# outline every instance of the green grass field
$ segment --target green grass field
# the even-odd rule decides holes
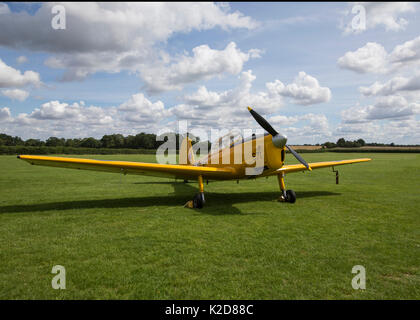
[[[335,175],[328,168],[306,173],[294,173],[286,176],[286,186],[297,193],[296,204],[278,203],[279,189],[276,177],[245,181],[215,182],[205,186],[207,204],[202,210],[185,209],[182,205],[197,192],[196,183],[183,183],[165,179],[33,166],[12,156],[0,156],[0,299],[420,299],[420,154],[313,153],[304,155],[307,162],[371,157],[374,161],[340,167],[340,185],[335,185]],[[67,282],[65,290],[54,290],[51,286],[53,265],[62,265],[66,267]],[[351,285],[353,265],[363,265],[366,269],[366,290],[354,290]],[[88,156],[97,159],[114,159],[154,162],[154,155]],[[286,160],[293,163],[289,154]]]

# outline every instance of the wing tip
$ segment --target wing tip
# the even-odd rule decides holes
[[[252,108],[249,106],[247,107],[248,111],[252,111]]]

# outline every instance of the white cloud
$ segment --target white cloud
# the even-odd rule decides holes
[[[342,123],[335,128],[334,133],[335,137],[342,137],[346,139],[352,140],[356,140],[361,138],[367,141],[380,142],[378,139],[378,134],[382,128],[380,124],[376,123],[370,123],[368,126],[364,123]]]
[[[28,124],[32,120],[37,120],[36,123],[42,123],[59,124],[66,128],[70,128],[74,125],[95,126],[104,126],[112,124],[114,120],[113,117],[117,113],[115,108],[102,108],[94,106],[85,107],[84,102],[70,104],[61,102],[55,100],[42,104],[40,108],[36,108],[31,114],[21,114],[21,120],[29,120]]]
[[[251,58],[259,57],[259,50],[253,49],[244,54],[241,50],[237,48],[235,43],[231,42],[222,50],[215,50],[206,45],[203,45],[193,48],[193,56],[187,56],[184,55],[176,59],[176,62],[171,64],[162,64],[158,66],[146,67],[141,71],[141,75],[145,82],[148,90],[151,92],[157,92],[177,89],[180,90],[185,84],[222,75],[225,73],[236,75],[242,71],[243,64]]]
[[[28,60],[26,56],[18,56],[20,57],[16,58],[16,62],[19,64],[22,64],[27,62]]]
[[[116,133],[121,130],[126,133],[132,130],[134,126],[127,126],[128,123],[121,120],[117,108],[113,107],[105,108],[94,106],[85,106],[83,102],[75,102],[71,104],[58,101],[49,101],[36,108],[30,113],[21,113],[12,118],[9,111],[9,119],[3,126],[4,133],[15,134],[24,137],[33,137],[45,139],[51,136],[57,136],[70,138],[92,136],[99,137],[107,133]]]
[[[366,29],[372,29],[379,26],[383,26],[386,31],[399,31],[404,30],[408,23],[408,21],[400,15],[416,12],[415,4],[408,2],[352,2],[348,4],[352,8],[357,5],[361,5],[365,8],[366,16]],[[355,33],[360,33],[366,30],[361,29],[354,29],[352,26],[352,20],[357,13],[353,14],[350,10],[346,11],[346,18],[347,23],[344,28],[344,34]]]
[[[418,144],[420,137],[420,121],[413,118],[409,118],[407,119],[392,119],[379,122],[372,122],[367,125],[364,123],[345,123],[341,124],[335,129],[334,134],[337,137],[343,137],[346,139],[353,140],[361,138],[368,142],[388,143],[392,142],[400,144]]]
[[[368,87],[360,87],[359,89],[362,94],[366,96],[389,95],[393,95],[397,93],[404,93],[404,91],[420,91],[420,74],[409,77],[397,76],[391,79],[384,83],[381,83],[377,81]]]
[[[24,101],[29,96],[29,92],[19,89],[6,89],[1,91],[3,95],[13,100]]]
[[[121,104],[118,108],[119,111],[125,112],[125,120],[133,122],[144,123],[152,121],[156,122],[163,119],[164,117],[168,115],[168,111],[164,107],[163,102],[159,101],[153,103],[145,97],[143,93],[137,93],[139,94],[132,95],[129,100]]]
[[[408,68],[418,68],[420,65],[420,35],[419,37],[396,46],[390,54],[388,54],[384,47],[380,44],[373,42],[369,42],[364,46],[352,52],[352,51],[347,52],[337,60],[339,67],[361,73],[373,73],[382,74],[401,71]]]
[[[137,72],[145,67],[161,62],[161,58],[155,45],[164,43],[172,36],[177,33],[186,33],[196,30],[209,30],[217,27],[226,30],[237,28],[251,29],[256,27],[257,23],[252,19],[238,12],[231,12],[229,7],[206,2],[202,3],[123,3],[85,2],[83,3],[63,3],[66,10],[66,30],[54,30],[49,23],[52,17],[51,10],[55,3],[42,3],[41,7],[32,15],[25,12],[3,14],[0,20],[0,45],[13,48],[22,48],[54,54],[46,62],[49,67],[66,69],[62,80],[70,81],[82,79],[88,75],[99,71],[112,72],[118,72],[125,70]]]
[[[234,126],[244,126],[248,125],[252,122],[246,107],[253,106],[262,114],[270,114],[276,112],[283,104],[282,97],[278,95],[271,95],[267,92],[251,93],[252,83],[256,78],[250,69],[241,73],[239,77],[239,86],[233,89],[220,92],[213,92],[202,86],[194,93],[183,97],[184,103],[173,107],[169,109],[172,115],[174,115],[179,119],[195,119],[195,123],[204,124],[214,127],[223,128]]]
[[[272,116],[266,120],[270,123],[270,124],[275,125],[282,127],[292,125],[298,122],[300,118],[297,116],[291,116],[275,115],[277,116]]]
[[[93,136],[99,139],[102,135],[112,133],[135,134],[142,132],[157,132],[164,127],[175,129],[177,124],[173,120],[190,120],[189,129],[200,128],[205,130],[216,129],[251,128],[260,128],[246,109],[247,104],[253,106],[262,115],[278,113],[281,109],[282,103],[281,96],[274,96],[264,92],[251,93],[251,85],[255,78],[250,70],[241,74],[238,87],[219,93],[206,90],[199,104],[181,104],[167,109],[161,101],[150,101],[141,93],[135,94],[117,107],[101,108],[94,106],[87,106],[82,102],[71,103],[56,101],[50,101],[43,104],[29,113],[22,113],[14,117],[10,115],[10,109],[0,109],[0,118],[3,123],[4,132],[26,138],[33,137],[45,139],[51,136],[68,137],[82,137]],[[290,117],[278,115],[267,117],[279,131],[289,135],[290,143],[307,142],[307,138],[326,140],[330,133],[327,119],[324,115],[316,114],[308,114]],[[217,103],[204,99],[207,95],[212,98],[217,94]],[[297,124],[304,124],[301,128],[293,126]],[[198,97],[198,91],[191,96]],[[171,122],[166,122],[172,118]]]
[[[375,104],[361,107],[355,107],[344,110],[341,113],[342,119],[344,123],[362,123],[371,122],[372,120],[395,119],[408,118],[420,113],[420,103],[408,102],[403,96],[387,96],[385,97],[380,97]]]
[[[198,126],[218,128],[260,128],[250,115],[245,106],[251,106],[259,113],[263,115],[272,115],[280,112],[283,105],[284,96],[292,96],[294,101],[300,104],[316,103],[330,99],[330,89],[320,87],[317,80],[303,72],[300,73],[293,84],[288,86],[283,85],[281,93],[278,89],[280,81],[266,83],[267,91],[252,92],[252,83],[256,78],[250,70],[240,74],[238,87],[233,89],[220,92],[209,91],[206,87],[202,86],[195,92],[183,97],[184,102],[168,110],[178,119],[190,119]],[[274,115],[268,119],[281,128],[281,132],[290,132],[296,136],[290,125],[303,121],[309,123],[299,133],[312,131],[311,136],[324,135],[329,132],[328,121],[325,116],[320,117],[313,114],[306,116],[287,117],[282,115]]]
[[[309,122],[310,123],[310,127],[313,131],[314,133],[318,134],[322,134],[326,135],[330,134],[329,127],[329,125],[327,117],[323,114],[316,114],[311,113],[300,116],[299,115],[299,120],[304,120]]]
[[[279,80],[272,82],[266,84],[267,87],[270,93],[293,98],[293,99],[297,104],[308,105],[320,103],[327,102],[331,99],[331,92],[329,88],[320,86],[318,80],[302,71],[301,71],[291,84],[285,85]]]
[[[65,69],[64,73],[60,79],[62,81],[70,81],[83,80],[88,76],[97,72],[101,71],[109,73],[117,73],[123,70],[135,71],[139,70],[145,66],[145,63],[152,62],[156,57],[152,56],[153,54],[151,48],[143,48],[133,51],[120,53],[116,53],[109,51],[90,53],[92,52],[75,53],[64,53],[50,57],[45,60],[45,65],[52,68],[61,69]]]
[[[308,113],[308,114],[293,116],[288,116],[278,115],[268,118],[269,123],[277,127],[280,131],[288,136],[290,136],[291,142],[299,140],[308,143],[312,142],[312,139],[322,139],[327,140],[331,136],[331,132],[328,120],[324,114],[320,114]],[[300,128],[291,126],[298,123],[303,123],[304,125]]]
[[[7,65],[0,59],[0,88],[21,87],[27,85],[33,85],[38,86],[41,84],[40,77],[38,73],[33,71],[26,71],[22,74],[19,70],[14,69],[14,68]]]
[[[0,122],[4,122],[8,121],[11,117],[10,109],[6,107],[2,107],[4,108],[0,108]]]
[[[43,104],[40,108],[37,108],[31,113],[30,117],[37,119],[47,119],[51,120],[56,119],[65,119],[70,120],[68,119],[75,118],[80,112],[81,106],[76,103],[70,105],[66,103],[61,103],[58,101],[51,101]]]
[[[348,52],[338,60],[338,66],[361,73],[370,73],[388,75],[393,75],[388,80],[376,81],[369,86],[359,87],[359,91],[365,96],[375,98],[373,103],[363,106],[358,105],[341,112],[342,122],[337,128],[335,134],[348,138],[356,138],[360,137],[379,142],[418,143],[415,137],[419,137],[419,122],[417,118],[420,111],[420,77],[417,71],[420,66],[420,36],[397,46],[389,53],[378,43],[369,43],[353,52]],[[412,131],[410,136],[410,129],[417,129],[417,132]],[[394,130],[399,130],[396,136]]]
[[[414,62],[418,62],[420,59],[420,36],[412,40],[408,41],[400,45],[398,45],[394,48],[389,57],[390,62],[394,64],[398,67],[405,64],[410,64]]]
[[[66,10],[66,20],[68,27],[65,32],[61,32],[58,38],[56,30],[52,29],[45,21],[51,21],[51,9],[56,3],[43,3],[39,10],[32,16],[25,12],[11,13],[3,17],[0,22],[0,27],[3,31],[0,36],[0,44],[14,47],[18,45],[42,51],[67,53],[103,51],[125,52],[158,42],[165,41],[173,34],[179,32],[189,32],[193,30],[206,30],[218,27],[225,29],[238,28],[254,28],[257,24],[249,17],[244,16],[239,12],[229,12],[212,3],[102,3],[96,2],[70,3],[62,3]],[[27,30],[34,31],[28,34]]]
[[[189,95],[183,96],[184,103],[178,105],[169,109],[172,115],[179,119],[187,119],[191,120],[192,126],[204,129],[213,128],[223,129],[244,128],[260,128],[259,126],[247,111],[246,106],[251,106],[259,113],[264,116],[281,132],[289,136],[291,142],[295,143],[304,141],[308,141],[308,136],[312,139],[327,139],[331,133],[326,115],[314,114],[309,114],[297,116],[286,116],[277,114],[282,110],[283,102],[283,96],[277,93],[270,91],[267,85],[267,91],[252,92],[252,83],[256,79],[251,70],[241,73],[238,87],[233,89],[220,92],[209,91],[206,87],[202,86],[195,92]],[[296,124],[303,125],[303,127],[291,127]]]
[[[368,42],[366,45],[360,48],[353,52],[350,51],[346,53],[338,59],[338,65],[342,68],[348,69],[360,73],[385,73],[387,70],[388,60],[388,55],[386,51],[383,46],[377,43],[373,42]]]
[[[373,120],[375,119],[398,118],[402,118],[420,113],[420,104],[413,102],[408,102],[404,97],[400,96],[388,96],[384,97],[380,97],[376,102],[373,109],[369,113],[368,118]]]
[[[5,123],[2,128],[6,132],[24,137],[28,137],[47,138],[51,136],[70,137],[85,137],[89,136],[100,137],[105,134],[119,133],[128,134],[136,134],[142,131],[156,133],[166,120],[169,113],[161,101],[152,102],[145,98],[143,94],[139,93],[131,96],[128,100],[117,107],[109,107],[105,108],[94,106],[86,106],[83,101],[70,103],[55,100],[44,103],[38,108],[29,113],[21,113],[14,117],[12,117],[8,108],[0,109],[0,121]]]

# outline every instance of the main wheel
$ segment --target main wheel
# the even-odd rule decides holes
[[[290,203],[295,203],[296,201],[296,195],[294,191],[292,190],[286,190],[286,198],[285,200]]]
[[[200,193],[199,193],[195,195],[193,199],[193,204],[194,208],[198,208],[199,209],[203,208],[203,206],[205,202],[204,198],[204,194]]]

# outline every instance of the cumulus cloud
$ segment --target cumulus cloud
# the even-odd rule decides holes
[[[66,10],[66,20],[68,28],[57,37],[57,31],[44,21],[51,21],[51,10],[55,3],[43,3],[39,10],[32,16],[25,12],[13,13],[3,16],[0,22],[0,27],[3,31],[0,36],[0,44],[13,47],[26,47],[31,49],[52,52],[69,52],[73,53],[103,51],[124,52],[160,41],[165,41],[173,34],[179,32],[188,32],[194,30],[206,30],[218,27],[225,29],[238,28],[252,28],[256,27],[256,22],[238,12],[227,12],[214,3],[104,3],[86,2],[84,3],[62,3]],[[28,34],[27,30],[35,31]]]
[[[417,71],[420,66],[420,37],[419,37],[394,47],[389,54],[381,45],[376,43],[369,43],[353,52],[348,52],[342,57],[338,59],[338,66],[360,73],[368,73],[379,74],[392,77],[382,81],[376,81],[369,86],[359,87],[359,91],[366,97],[374,97],[374,102],[363,106],[358,105],[354,107],[346,109],[341,112],[342,122],[337,128],[335,134],[348,138],[361,137],[375,141],[389,142],[390,137],[394,137],[394,130],[398,130],[398,137],[392,141],[406,143],[417,143],[415,136],[419,137],[419,131],[408,133],[413,128],[418,130],[419,126],[418,115],[420,111],[420,77]]]
[[[208,45],[203,45],[193,48],[193,56],[187,56],[183,55],[171,64],[164,64],[157,66],[144,68],[140,73],[145,82],[148,90],[151,92],[158,92],[177,89],[182,89],[183,85],[199,80],[211,78],[215,76],[219,76],[225,73],[236,75],[242,72],[243,64],[251,58],[259,57],[260,50],[253,49],[245,53],[236,47],[235,43],[231,42],[222,50],[211,49]]]
[[[314,114],[310,114],[295,116],[286,116],[277,114],[282,110],[284,96],[270,90],[268,85],[266,91],[253,92],[252,85],[256,78],[250,69],[241,73],[238,86],[232,89],[220,92],[211,91],[203,86],[193,93],[183,97],[184,103],[175,106],[169,109],[172,115],[179,119],[186,119],[190,120],[194,127],[205,129],[210,127],[222,129],[245,128],[261,128],[249,114],[245,106],[252,106],[261,114],[267,117],[268,121],[283,133],[289,136],[291,142],[294,143],[305,141],[310,137],[313,139],[327,139],[331,133],[326,115]],[[301,125],[297,128],[295,125]]]
[[[384,27],[386,31],[399,31],[404,30],[408,23],[408,22],[402,15],[415,12],[416,10],[414,3],[406,2],[352,2],[348,5],[352,8],[357,5],[360,5],[364,7],[366,15],[366,30],[380,26]],[[352,20],[355,16],[356,13],[352,13],[351,9],[345,12],[346,16],[345,18],[347,22],[344,26],[344,34],[355,33],[360,33],[366,31],[360,28],[356,29],[352,27]]]
[[[163,102],[159,101],[153,102],[144,97],[143,93],[138,93],[133,95],[126,101],[115,107],[100,107],[92,105],[88,106],[82,101],[78,102],[69,103],[56,100],[45,102],[31,112],[27,113],[21,113],[13,117],[8,108],[0,109],[0,121],[4,124],[2,129],[13,134],[30,137],[46,138],[50,136],[75,137],[82,137],[91,136],[100,137],[105,134],[119,133],[128,134],[136,134],[142,131],[149,132],[156,132],[167,120],[169,113],[165,108]]]
[[[347,52],[341,57],[337,61],[339,67],[361,73],[373,73],[382,74],[399,71],[406,67],[419,67],[420,63],[420,36],[414,39],[397,46],[388,54],[384,47],[380,44],[373,42],[369,42],[364,46],[354,51]]]
[[[38,108],[29,113],[21,113],[13,117],[10,114],[10,110],[1,110],[0,113],[5,114],[8,121],[3,125],[4,131],[25,137],[47,138],[51,136],[75,137],[98,136],[107,132],[115,133],[122,128],[120,121],[117,116],[118,114],[116,107],[103,108],[95,106],[85,106],[84,102],[67,103],[54,100],[44,103]]]
[[[108,3],[102,2],[62,3],[66,10],[66,20],[67,28],[63,30],[54,30],[49,23],[52,17],[51,10],[55,4],[46,2],[32,15],[25,12],[14,13],[9,11],[7,5],[2,6],[4,13],[0,21],[0,45],[13,48],[23,48],[35,51],[40,51],[54,54],[46,62],[48,66],[65,70],[62,81],[81,80],[88,75],[99,71],[112,72],[118,72],[125,70],[137,72],[146,65],[161,62],[160,56],[155,46],[160,43],[164,43],[172,36],[177,33],[182,33],[220,28],[225,30],[237,28],[251,29],[257,27],[257,22],[237,11],[231,12],[230,7],[209,3]]]
[[[83,101],[70,103],[55,100],[44,103],[39,107],[28,113],[22,113],[12,117],[8,108],[0,109],[0,118],[4,132],[21,136],[25,138],[33,137],[46,139],[50,136],[71,137],[80,137],[93,136],[98,138],[105,134],[115,133],[130,134],[136,134],[140,132],[157,132],[163,128],[177,129],[175,120],[190,120],[189,129],[200,128],[205,130],[216,129],[251,128],[260,128],[246,109],[247,104],[253,106],[263,115],[275,114],[281,111],[282,97],[264,92],[252,92],[252,82],[256,79],[250,70],[241,74],[239,78],[239,85],[233,89],[220,92],[209,91],[204,87],[192,94],[184,97],[184,103],[166,109],[163,102],[149,100],[141,93],[135,94],[116,107],[101,108],[96,106],[86,106]],[[270,121],[282,132],[290,136],[292,142],[307,141],[307,137],[325,139],[330,133],[327,119],[324,115],[314,114],[289,117],[279,115],[271,116]],[[300,128],[294,126],[298,124],[304,125]]]
[[[100,71],[110,73],[117,73],[124,70],[137,71],[144,67],[146,63],[151,63],[157,58],[153,56],[153,51],[149,48],[142,48],[134,51],[125,52],[116,54],[116,53],[107,51],[91,53],[92,52],[86,52],[74,54],[70,53],[64,53],[52,56],[45,60],[45,65],[52,68],[65,70],[63,74],[59,80],[66,82],[83,80],[90,75]]]
[[[259,127],[252,118],[250,118],[246,106],[252,106],[260,113],[264,115],[276,114],[280,111],[284,103],[284,97],[291,97],[294,102],[300,104],[310,104],[324,102],[330,99],[331,94],[329,89],[321,87],[316,79],[302,72],[297,76],[294,83],[286,86],[278,80],[266,84],[267,91],[252,92],[252,84],[256,78],[250,69],[241,73],[239,80],[239,84],[236,88],[220,92],[209,91],[205,86],[199,87],[197,91],[183,97],[184,103],[180,104],[169,109],[170,113],[180,119],[192,119],[196,123],[214,127],[224,128],[235,127]],[[316,116],[304,118],[288,117],[277,115],[270,119],[276,124],[282,125],[287,122],[289,126],[298,121],[307,121],[312,129],[314,129],[316,122],[325,124],[324,119],[311,120]]]
[[[318,80],[302,71],[301,71],[291,84],[285,85],[279,80],[272,82],[266,84],[269,92],[273,94],[287,97],[291,97],[295,103],[304,105],[308,105],[320,103],[327,102],[331,99],[331,92],[329,88],[320,86]]]
[[[269,118],[268,117],[268,122],[271,124],[280,126],[284,127],[285,126],[289,126],[294,124],[298,122],[300,118],[297,116],[288,116],[280,115],[276,115]]]
[[[341,114],[344,123],[365,123],[373,120],[394,119],[398,119],[410,117],[420,113],[420,103],[408,102],[403,96],[387,96],[385,97],[380,97],[375,104],[361,107],[355,107],[344,110]]]
[[[11,117],[10,109],[6,107],[2,107],[4,108],[0,108],[0,122],[4,122],[9,120]]]
[[[327,139],[331,136],[331,131],[327,117],[323,114],[308,113],[308,114],[293,116],[288,116],[278,115],[270,117],[268,120],[271,124],[276,126],[281,132],[291,137],[290,139],[305,141],[309,142],[308,138],[309,139],[316,139],[314,138]],[[299,128],[292,126],[298,123],[303,123],[303,126]]]
[[[278,95],[271,95],[267,92],[260,91],[255,93],[251,92],[252,83],[256,78],[250,69],[241,73],[239,77],[239,84],[236,88],[220,92],[209,91],[206,87],[201,86],[195,93],[183,97],[184,103],[173,107],[169,109],[172,115],[174,115],[178,118],[195,119],[196,122],[205,124],[215,127],[244,126],[251,123],[246,106],[255,106],[259,112],[269,114],[279,110],[283,104],[282,97]]]
[[[418,74],[411,77],[396,76],[384,83],[379,82],[377,81],[368,87],[360,87],[359,90],[363,95],[368,96],[379,96],[394,95],[398,93],[404,93],[404,91],[420,91],[420,74]]]
[[[3,95],[13,100],[24,101],[29,96],[29,92],[19,89],[6,89],[1,91]]]
[[[77,103],[70,105],[66,103],[61,103],[58,101],[51,101],[43,104],[40,108],[36,108],[31,114],[30,117],[37,119],[47,119],[51,120],[56,119],[65,119],[70,120],[68,119],[75,118],[80,112],[81,106]]]
[[[40,77],[38,73],[33,71],[26,71],[22,74],[20,71],[9,66],[0,59],[0,88],[21,87],[27,85],[33,85],[38,86],[41,84]]]
[[[132,95],[129,100],[121,104],[118,108],[119,111],[125,112],[125,117],[124,117],[127,121],[144,123],[150,121],[157,121],[161,120],[169,114],[165,108],[163,102],[159,101],[153,103],[145,97],[143,93],[137,93],[139,94]]]
[[[337,126],[333,133],[338,137],[343,137],[350,140],[362,138],[367,141],[389,143],[391,142],[405,144],[417,144],[420,138],[420,122],[414,118],[410,118],[406,119],[390,119],[386,121],[378,122],[372,122],[367,125],[364,123],[343,123]]]
[[[342,68],[351,70],[360,73],[384,73],[387,71],[388,61],[388,55],[386,51],[383,46],[377,43],[373,42],[368,42],[366,45],[360,48],[353,52],[350,51],[346,53],[338,59],[338,65]]]
[[[27,116],[30,118],[40,120],[62,120],[66,122],[66,127],[72,124],[80,124],[92,126],[105,126],[113,123],[113,117],[116,113],[115,108],[102,108],[94,106],[85,107],[84,102],[70,104],[57,101],[51,101],[43,104],[40,108],[36,108],[32,113]]]
[[[398,67],[405,64],[409,64],[417,62],[418,63],[420,59],[420,35],[419,37],[396,46],[391,53],[389,57],[389,60]]]

